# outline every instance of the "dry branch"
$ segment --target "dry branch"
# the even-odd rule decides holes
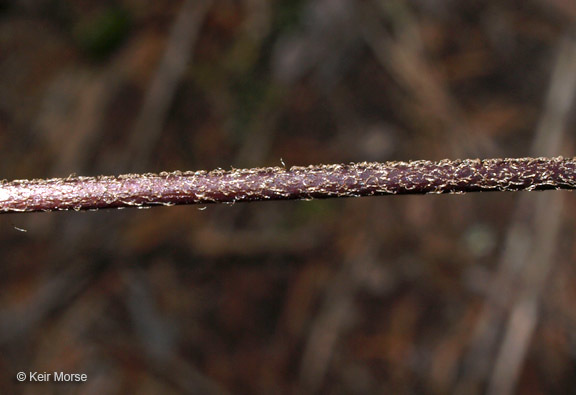
[[[0,185],[0,212],[21,212],[67,210],[85,210],[120,207],[187,204],[226,203],[249,201],[303,199],[403,194],[450,193],[560,189],[576,189],[576,159],[552,158],[490,159],[396,162],[374,163],[359,163],[343,165],[325,165],[285,168],[277,167],[225,170],[175,172],[155,174],[130,174],[118,176],[78,177],[32,180],[3,181]]]

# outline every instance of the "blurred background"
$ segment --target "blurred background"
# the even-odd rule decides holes
[[[575,196],[567,191],[365,198],[301,202],[272,202],[214,206],[3,215],[0,219],[0,388],[2,393],[156,394],[160,393],[233,394],[516,394],[571,393],[576,385],[576,335]],[[445,0],[195,0],[173,1],[131,0],[0,0],[0,178],[11,179],[223,168],[420,159],[574,155],[576,68],[576,3],[572,0],[459,1]],[[75,385],[18,384],[14,376],[20,371],[87,373],[89,382]]]

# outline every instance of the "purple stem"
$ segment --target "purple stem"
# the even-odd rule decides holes
[[[303,199],[401,194],[448,193],[561,189],[576,189],[576,159],[553,158],[491,159],[424,161],[372,163],[361,163],[342,165],[325,165],[285,168],[276,167],[247,169],[177,172],[154,174],[130,174],[118,176],[80,177],[70,177],[62,179],[3,181],[0,185],[0,213],[64,210],[86,210],[137,206],[220,203],[249,201]]]

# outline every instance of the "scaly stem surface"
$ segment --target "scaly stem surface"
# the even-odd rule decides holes
[[[278,167],[206,171],[168,172],[157,174],[129,174],[118,176],[75,177],[48,179],[5,181],[0,183],[0,213],[64,210],[86,210],[106,208],[139,207],[158,205],[223,203],[251,201],[328,198],[404,194],[451,193],[561,189],[576,189],[576,159],[552,158],[489,159],[395,162],[373,163],[359,163],[286,168]]]

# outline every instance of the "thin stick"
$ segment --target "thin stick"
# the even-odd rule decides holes
[[[157,205],[228,203],[248,201],[306,199],[401,194],[452,193],[561,189],[576,189],[576,159],[552,158],[489,159],[367,163],[284,168],[278,167],[187,172],[177,172],[154,174],[130,174],[118,176],[80,177],[70,177],[62,179],[3,181],[0,185],[0,213],[64,210],[90,210],[103,208],[138,207]]]

